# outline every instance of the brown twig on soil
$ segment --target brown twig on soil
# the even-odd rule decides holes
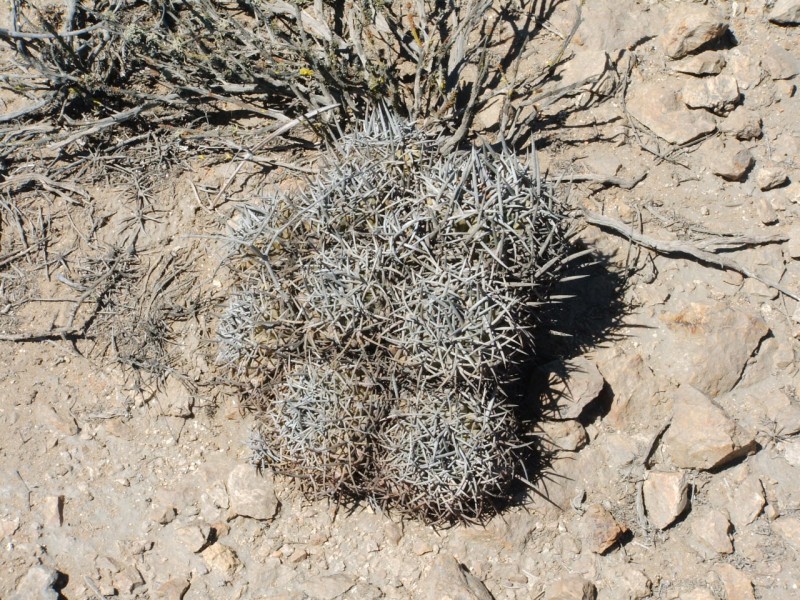
[[[734,271],[746,277],[757,280],[766,285],[795,300],[800,301],[800,294],[789,290],[779,282],[773,281],[760,275],[731,259],[719,255],[712,251],[701,250],[696,246],[685,242],[660,240],[638,233],[620,221],[584,210],[584,219],[587,223],[616,233],[637,244],[659,253],[667,255],[679,255],[691,257],[702,263],[722,269]]]

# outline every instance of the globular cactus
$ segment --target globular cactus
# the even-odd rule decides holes
[[[272,397],[266,401],[263,417],[250,442],[254,461],[258,466],[268,468],[279,474],[295,478],[305,492],[314,497],[350,497],[361,494],[366,480],[370,475],[379,421],[385,415],[386,399],[371,382],[357,379],[361,371],[355,366],[333,368],[332,365],[305,363],[292,372],[272,390]]]
[[[466,390],[433,392],[418,390],[411,395],[404,396],[383,422],[378,439],[376,478],[371,492],[378,504],[435,523],[465,520],[479,520],[507,501],[511,483],[522,472],[521,449],[524,445],[519,438],[519,426],[512,407],[499,396],[489,390],[480,396]]]
[[[533,357],[538,314],[567,260],[566,222],[553,195],[537,175],[511,154],[482,147],[441,155],[438,138],[384,111],[375,111],[360,130],[342,137],[327,153],[320,175],[299,193],[273,195],[264,206],[244,208],[233,235],[249,260],[242,270],[243,285],[220,325],[225,341],[220,356],[229,360],[245,345],[230,342],[232,332],[257,343],[262,368],[270,370],[270,380],[286,378],[288,389],[280,393],[261,418],[281,433],[266,441],[267,464],[302,463],[305,458],[289,449],[309,431],[284,427],[278,421],[288,418],[292,399],[303,396],[287,366],[303,364],[304,377],[318,387],[332,385],[327,391],[315,388],[315,406],[330,405],[331,415],[321,411],[321,423],[360,398],[327,374],[313,372],[334,364],[359,364],[364,376],[380,390],[392,414],[375,424],[380,452],[352,449],[353,455],[381,456],[373,472],[348,460],[353,473],[325,475],[315,489],[348,491],[435,521],[479,516],[507,492],[521,456],[515,412],[504,391]],[[231,320],[244,309],[232,307],[255,294],[261,313],[247,332]],[[315,479],[319,455],[309,453],[307,469],[294,469],[300,476]],[[346,444],[344,430],[337,439]]]

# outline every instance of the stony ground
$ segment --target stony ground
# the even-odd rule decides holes
[[[567,368],[567,381],[554,381],[547,393],[559,398],[561,412],[540,423],[541,434],[555,453],[527,499],[483,526],[437,530],[358,507],[350,511],[299,497],[284,481],[254,476],[245,445],[252,419],[234,397],[201,386],[213,377],[213,329],[201,313],[183,321],[172,342],[192,368],[151,394],[117,367],[99,364],[66,342],[0,343],[0,598],[29,598],[278,599],[583,599],[786,600],[800,595],[800,307],[796,298],[800,290],[800,4],[797,0],[718,2],[621,0],[589,2],[553,89],[574,83],[583,93],[540,102],[539,158],[550,175],[572,183],[564,189],[592,223],[581,235],[605,259],[566,310],[593,343],[575,344],[533,379]],[[213,295],[226,285],[212,241],[195,239],[220,231],[232,207],[204,204],[191,190],[218,189],[235,165],[208,168],[199,160],[151,192],[164,217],[143,229],[149,247],[175,257],[187,252],[200,288]],[[531,54],[531,65],[569,33],[576,3],[555,1],[541,54]],[[488,129],[499,117],[488,108],[478,119]],[[114,212],[114,189],[97,189]],[[102,227],[110,237],[121,215]],[[17,319],[44,319],[46,314],[20,314]]]

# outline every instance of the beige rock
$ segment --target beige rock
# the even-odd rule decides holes
[[[157,587],[157,597],[164,600],[182,600],[190,586],[189,580],[181,578],[172,578]]]
[[[769,45],[765,52],[762,61],[763,66],[773,80],[786,80],[791,79],[800,74],[800,59],[798,56],[778,45],[773,43]]]
[[[63,521],[64,495],[59,495],[57,496],[48,496],[43,499],[42,504],[42,516],[45,526],[52,528],[62,527]]]
[[[796,25],[800,24],[800,0],[777,0],[768,13],[768,18],[771,22],[782,25]]]
[[[662,530],[670,526],[686,509],[688,505],[688,482],[685,474],[681,472],[670,472],[650,471],[643,485],[643,497],[648,521],[656,528]]]
[[[0,541],[7,536],[13,535],[19,528],[20,522],[19,517],[10,518],[0,519]]]
[[[779,219],[777,212],[772,205],[767,197],[762,197],[758,199],[756,206],[758,217],[762,224],[767,225],[773,225],[777,223]]]
[[[659,4],[648,6],[648,10],[632,10],[623,3],[606,3],[586,2],[582,9],[582,21],[573,39],[575,45],[588,50],[602,50],[610,52],[633,47],[643,39],[654,37],[663,31],[663,21],[665,12]],[[561,11],[554,11],[550,21],[562,31],[569,31],[575,20],[576,14],[573,6],[566,4],[567,10]]]
[[[210,534],[210,526],[202,522],[196,522],[180,527],[176,528],[175,533],[176,540],[190,551],[194,553],[198,552],[205,546]]]
[[[726,600],[755,600],[752,582],[748,576],[738,570],[732,565],[725,563],[716,564],[713,570],[719,577],[724,587],[726,596]]]
[[[580,521],[581,536],[585,547],[596,554],[602,554],[614,546],[627,528],[621,526],[605,508],[598,504],[589,505]]]
[[[739,103],[740,95],[738,84],[735,78],[729,75],[718,75],[720,76],[688,80],[683,89],[682,100],[691,108],[704,108],[718,114],[727,114]]]
[[[725,59],[719,52],[713,51],[707,51],[696,55],[688,57],[672,65],[673,70],[678,72],[695,75],[715,75],[721,73],[726,63]]]
[[[752,459],[754,470],[761,479],[765,490],[765,495],[769,504],[780,514],[800,508],[800,468],[792,466],[782,457],[769,452],[761,451]]]
[[[20,581],[15,592],[10,595],[9,600],[58,600],[61,595],[52,588],[58,578],[58,573],[54,569],[41,565],[37,565],[30,568]]]
[[[605,51],[589,50],[578,52],[564,65],[563,70],[557,72],[559,77],[558,86],[578,85],[586,81],[581,87],[589,92],[585,98],[579,99],[580,105],[585,105],[594,96],[606,96],[613,92],[616,82],[615,72],[611,67],[609,56]]]
[[[762,121],[759,115],[755,112],[739,106],[720,123],[719,128],[721,132],[729,134],[739,140],[750,140],[760,138],[762,134]]]
[[[157,394],[156,398],[158,407],[164,416],[187,418],[192,416],[192,410],[194,403],[194,398],[179,379],[170,375],[167,379],[164,392]]]
[[[795,223],[790,229],[788,233],[788,237],[789,239],[786,248],[789,256],[793,259],[800,260],[800,223]]]
[[[34,406],[34,417],[37,423],[49,429],[54,432],[68,436],[75,435],[79,432],[79,428],[73,417],[68,414],[59,414],[51,405],[37,401]]]
[[[112,577],[114,587],[126,595],[143,586],[145,582],[139,570],[134,566],[128,566]]]
[[[597,593],[595,585],[589,581],[579,576],[574,575],[561,577],[546,587],[544,600],[595,600]]]
[[[621,565],[613,570],[609,578],[610,586],[610,593],[608,597],[613,599],[630,600],[643,600],[651,597],[651,590],[652,584],[650,579],[639,569],[631,565]]]
[[[681,58],[691,53],[706,44],[722,36],[728,28],[727,22],[719,12],[709,7],[693,5],[682,5],[679,9],[675,10],[670,21],[668,30],[661,38],[662,45],[667,56],[673,59]]]
[[[772,529],[778,533],[782,537],[784,541],[797,551],[800,551],[800,518],[782,516],[772,523]]]
[[[728,512],[732,522],[737,530],[742,529],[756,520],[761,513],[766,503],[762,483],[757,477],[751,476],[732,490],[731,500],[728,506]]]
[[[566,420],[564,421],[544,421],[539,424],[545,443],[556,451],[562,451],[573,452],[581,449],[586,445],[588,438],[585,428],[578,422],[574,420]]]
[[[720,304],[690,303],[686,308],[675,313],[667,313],[662,318],[669,331],[661,333],[658,351],[672,357],[672,361],[651,363],[655,372],[662,372],[680,384],[688,384],[713,397],[731,390],[738,381],[748,360],[764,337],[770,332],[763,318]],[[715,352],[709,352],[709,348],[713,348]]]
[[[334,574],[323,575],[309,579],[302,584],[301,589],[307,596],[313,600],[333,600],[341,596],[346,593],[356,585],[356,577],[346,573],[336,573]]]
[[[502,120],[502,111],[505,99],[505,95],[498,95],[489,99],[486,104],[475,116],[475,124],[477,128],[487,130],[495,128],[499,126]]]
[[[605,419],[608,424],[618,429],[625,429],[631,425],[649,421],[653,419],[653,402],[663,393],[649,365],[645,363],[641,354],[637,353],[629,355],[623,354],[603,366],[603,374],[613,391],[613,397],[611,407]]]
[[[691,531],[695,538],[706,548],[717,554],[729,554],[733,552],[733,545],[730,538],[731,524],[725,515],[720,511],[713,509],[709,509],[692,516]]]
[[[777,163],[769,163],[757,170],[756,177],[756,183],[761,190],[765,191],[779,187],[788,182],[788,174],[785,167]]]
[[[492,596],[484,584],[451,556],[447,555],[440,555],[434,562],[422,588],[425,600],[492,600]]]
[[[765,75],[758,56],[761,51],[760,47],[754,46],[749,47],[737,48],[732,49],[727,58],[727,71],[736,78],[738,85],[741,90],[747,90],[752,89],[759,85],[763,79]]]
[[[696,588],[696,589],[686,592],[679,594],[679,600],[717,600],[713,593],[709,590],[704,588]]]
[[[704,161],[710,170],[715,174],[729,181],[738,181],[743,179],[754,162],[753,154],[740,143],[736,142],[725,143],[716,136],[702,145],[700,150]]]
[[[276,515],[279,508],[279,502],[274,490],[272,478],[266,474],[259,474],[252,466],[244,465],[238,465],[230,472],[227,482],[227,487],[229,498],[229,508],[230,516],[243,516],[261,520],[272,520]]]
[[[642,82],[634,85],[629,95],[627,105],[630,114],[656,135],[673,144],[686,144],[712,132],[716,129],[716,123],[712,116],[702,111],[694,111],[687,109],[679,99],[679,90],[675,88],[671,82]]]
[[[220,543],[216,543],[211,545],[201,552],[202,557],[209,568],[220,573],[224,577],[226,581],[231,581],[237,572],[243,566],[235,552],[229,547]]]
[[[663,438],[664,446],[674,465],[681,468],[707,470],[719,467],[749,451],[753,441],[738,432],[735,422],[718,406],[713,403],[706,395],[690,386],[681,385],[676,393],[673,405],[673,417],[669,428]]]
[[[577,419],[587,405],[598,397],[602,390],[605,383],[595,364],[582,356],[563,362],[557,362],[546,364],[540,369],[538,379],[543,382],[547,382],[545,389],[539,391],[546,396],[541,400],[545,406],[553,406],[559,419]]]

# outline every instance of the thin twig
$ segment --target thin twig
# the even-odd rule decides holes
[[[691,244],[685,242],[660,240],[638,233],[628,226],[617,220],[584,210],[584,219],[588,223],[613,232],[644,247],[665,255],[679,255],[691,257],[700,262],[720,269],[734,271],[746,277],[754,279],[770,287],[795,300],[800,301],[800,295],[788,289],[780,283],[764,277],[733,260],[719,255],[713,252],[702,250]]]

